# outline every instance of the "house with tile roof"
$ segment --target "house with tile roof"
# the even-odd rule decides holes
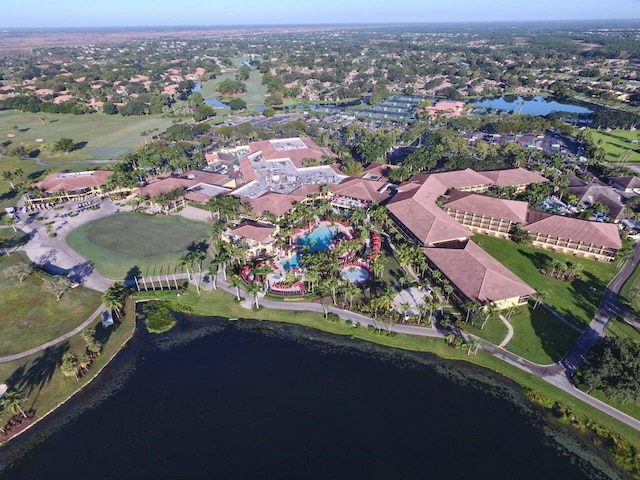
[[[471,240],[461,243],[438,248],[427,248],[423,250],[429,262],[439,270],[452,284],[460,296],[481,304],[492,304],[501,309],[526,304],[530,296],[536,291],[520,279]]]
[[[275,253],[277,236],[279,232],[279,226],[249,220],[245,220],[238,225],[225,231],[221,237],[222,241],[236,245],[242,246],[245,250],[245,258],[252,259],[269,257]]]
[[[30,207],[36,207],[50,203],[56,203],[58,202],[85,199],[105,194],[105,187],[108,179],[113,175],[113,171],[101,170],[94,171],[72,172],[64,172],[54,173],[47,176],[40,182],[33,184],[30,190],[24,197],[26,205]]]
[[[640,194],[640,179],[636,176],[620,176],[616,177],[609,177],[609,184],[613,187],[626,193],[633,193]]]

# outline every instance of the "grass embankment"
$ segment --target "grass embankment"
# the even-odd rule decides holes
[[[141,136],[141,132],[161,132],[171,125],[171,119],[158,116],[135,116],[125,117],[118,115],[111,116],[100,113],[84,115],[68,115],[33,113],[25,113],[14,110],[0,113],[0,135],[14,145],[27,144],[35,148],[45,144],[49,147],[39,155],[47,162],[61,163],[96,159],[101,160],[116,159],[145,144],[145,136]],[[70,153],[52,153],[53,144],[63,137],[72,138],[80,148]],[[10,139],[6,135],[16,135]],[[17,131],[13,130],[15,126],[19,127]],[[35,143],[40,138],[42,142]]]
[[[21,391],[26,399],[23,408],[34,408],[36,412],[36,417],[40,418],[57,406],[80,388],[87,384],[109,361],[130,338],[134,330],[134,302],[129,302],[126,307],[126,314],[121,324],[118,328],[111,327],[107,330],[103,329],[99,320],[95,322],[92,326],[96,328],[96,338],[104,342],[103,351],[94,361],[88,373],[77,382],[71,377],[65,377],[61,372],[60,368],[62,357],[68,350],[79,354],[84,353],[86,345],[79,334],[64,342],[40,352],[16,361],[0,364],[0,383],[7,383],[10,387]],[[10,416],[3,412],[0,416],[0,424],[4,425]]]
[[[485,250],[534,289],[547,294],[545,302],[566,320],[581,330],[586,328],[597,311],[598,307],[607,285],[616,273],[615,265],[598,262],[517,244],[510,241],[482,235],[476,235],[472,238]],[[510,318],[515,331],[512,341],[507,345],[507,349],[537,363],[549,364],[560,360],[579,336],[579,332],[574,330],[540,306],[535,310],[531,306],[522,308]],[[561,281],[550,278],[540,271],[551,265],[553,259],[566,263],[576,263],[582,265],[582,272],[572,281]]]
[[[3,273],[10,266],[23,262],[29,262],[28,258],[21,253],[15,253],[8,256],[4,255],[0,256],[0,323],[0,356],[18,353],[40,345],[72,330],[88,318],[101,303],[101,294],[93,290],[81,287],[67,291],[60,301],[56,301],[54,295],[45,291],[43,287],[44,275],[36,272],[30,275],[21,285],[17,278],[6,278]]]
[[[163,275],[182,271],[178,264],[179,257],[185,253],[189,245],[209,238],[210,228],[206,223],[189,220],[179,216],[169,216],[161,215],[153,216],[131,213],[122,213],[93,221],[83,225],[71,232],[66,239],[69,246],[85,258],[92,261],[97,271],[111,279],[123,279],[134,267],[138,267],[138,276]]]
[[[438,339],[401,335],[389,335],[377,333],[371,329],[354,326],[343,320],[327,320],[321,314],[301,311],[281,311],[265,309],[253,310],[246,310],[234,300],[232,295],[220,291],[206,292],[199,296],[192,290],[177,299],[175,291],[140,292],[136,294],[136,298],[143,299],[155,298],[180,302],[189,307],[194,314],[199,315],[233,318],[267,320],[296,324],[338,335],[343,335],[391,347],[421,352],[430,352],[447,359],[462,360],[491,369],[513,380],[528,390],[536,392],[530,396],[545,407],[550,409],[557,402],[567,409],[584,425],[594,423],[604,428],[616,436],[620,436],[632,447],[640,450],[640,436],[637,431],[631,428],[536,377],[494,357],[483,351],[479,351],[477,355],[467,355],[464,349],[449,348],[442,339]]]
[[[636,287],[640,287],[640,268],[636,268],[627,280],[620,290],[619,297],[621,301],[626,303],[630,305],[635,311],[640,311],[640,295],[633,296],[631,288]]]
[[[618,162],[622,161],[620,155],[625,152],[630,152],[629,162],[640,162],[640,144],[631,144],[631,141],[640,141],[640,131],[616,130],[612,130],[609,132],[602,130],[591,129],[591,133],[596,146],[601,139],[603,142],[602,147],[605,151],[605,160],[609,162]]]

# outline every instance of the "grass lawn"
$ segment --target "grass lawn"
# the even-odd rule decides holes
[[[108,278],[123,279],[133,267],[137,266],[142,275],[173,273],[176,271],[178,258],[185,253],[190,243],[205,240],[209,237],[210,228],[208,224],[189,220],[179,216],[168,216],[162,215],[152,216],[130,213],[121,213],[84,224],[69,234],[66,241],[72,248],[89,260],[93,261],[96,269]]]
[[[58,303],[53,295],[43,290],[43,277],[38,274],[31,274],[22,285],[15,278],[7,278],[0,273],[0,341],[0,356],[18,353],[53,339],[71,330],[88,318],[101,303],[101,293],[81,287],[69,290]],[[19,253],[0,256],[0,272],[17,263],[28,261],[26,257]]]
[[[11,140],[13,145],[22,144],[37,146],[36,139],[43,139],[43,143],[51,146],[62,137],[72,138],[77,144],[85,144],[82,148],[68,154],[46,152],[42,157],[45,161],[59,163],[97,159],[105,160],[116,159],[144,144],[146,138],[140,132],[156,129],[161,132],[171,125],[171,119],[154,116],[137,116],[123,117],[119,115],[110,116],[99,113],[87,115],[64,115],[33,113],[24,113],[16,110],[0,112],[0,134],[2,141]],[[20,131],[14,138],[7,138],[7,134],[13,134],[13,126],[17,126]],[[41,120],[44,116],[49,120],[45,125]]]
[[[480,327],[475,326],[470,323],[465,323],[465,317],[462,317],[463,322],[458,324],[467,332],[477,336],[495,345],[499,345],[504,340],[508,333],[508,329],[500,319],[494,318],[489,319],[485,325],[485,328],[481,330]]]
[[[640,330],[618,318],[614,317],[608,322],[605,333],[608,337],[615,338],[628,338],[633,339],[637,341],[640,340]]]
[[[640,145],[636,144],[634,145],[629,142],[632,140],[640,141],[640,131],[616,130],[609,132],[593,129],[591,131],[596,146],[599,140],[603,140],[603,147],[606,153],[605,160],[611,162],[619,162],[621,153],[627,151],[631,153],[629,162],[640,162]]]
[[[133,302],[129,302],[126,309],[127,314],[121,325],[117,328],[103,329],[99,320],[93,325],[96,329],[96,337],[104,341],[103,352],[94,362],[89,372],[78,383],[72,378],[63,376],[59,368],[64,352],[71,351],[80,354],[85,352],[86,345],[79,334],[66,341],[25,358],[8,363],[0,364],[0,383],[6,383],[12,388],[19,389],[27,399],[22,408],[36,408],[36,417],[40,417],[63,401],[80,387],[86,384],[94,374],[98,372],[129,338],[133,332]],[[10,415],[3,412],[0,416],[0,423],[4,424]]]
[[[547,293],[546,303],[567,320],[580,328],[584,329],[590,322],[595,314],[606,287],[617,271],[615,265],[580,258],[518,244],[507,240],[481,235],[474,235],[473,240],[506,267],[537,291],[543,291]],[[572,281],[564,282],[547,277],[539,270],[550,264],[554,258],[562,262],[578,263],[582,265],[583,269],[580,275]]]
[[[629,305],[635,309],[640,311],[640,295],[635,296],[635,298],[631,297],[630,293],[631,288],[635,286],[640,287],[640,268],[636,268],[629,278],[627,280],[623,286],[620,291],[619,297],[621,302],[631,304]]]
[[[552,364],[562,359],[568,351],[579,338],[580,333],[572,329],[548,312],[541,306],[535,309],[528,305],[520,308],[512,315],[509,321],[514,328],[514,335],[510,342],[506,345],[506,349],[533,362],[544,365]]]

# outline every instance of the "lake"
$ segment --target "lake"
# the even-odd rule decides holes
[[[138,331],[132,341],[94,383],[49,418],[5,447],[0,462],[3,479],[61,478],[93,478],[374,479],[543,479],[621,478],[615,470],[608,470],[604,460],[572,437],[550,429],[537,409],[508,381],[484,369],[438,359],[430,355],[393,350],[292,325],[253,321],[231,321],[180,316],[177,328],[159,337]]]
[[[560,103],[547,97],[540,96],[536,96],[530,99],[526,99],[522,97],[504,97],[474,101],[472,104],[477,107],[490,108],[496,110],[503,110],[525,114],[545,116],[553,112],[558,112],[580,114],[589,114],[593,112],[587,108],[575,105]]]

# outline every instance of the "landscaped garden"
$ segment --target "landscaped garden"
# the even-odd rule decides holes
[[[46,291],[43,287],[47,278],[46,274],[35,272],[27,275],[22,284],[16,276],[5,277],[5,272],[12,267],[30,262],[22,253],[0,256],[0,314],[0,352],[4,355],[22,352],[46,342],[68,332],[80,324],[90,316],[100,304],[100,293],[90,289],[79,287],[67,290],[58,302],[53,294]]]
[[[188,220],[180,216],[150,216],[133,213],[121,213],[91,222],[81,226],[69,234],[66,241],[71,247],[88,260],[92,261],[96,270],[108,278],[121,279],[132,273],[132,268],[137,267],[137,276],[144,276],[174,273],[181,270],[178,264],[180,257],[190,245],[208,239],[210,235],[210,226],[205,223]]]

